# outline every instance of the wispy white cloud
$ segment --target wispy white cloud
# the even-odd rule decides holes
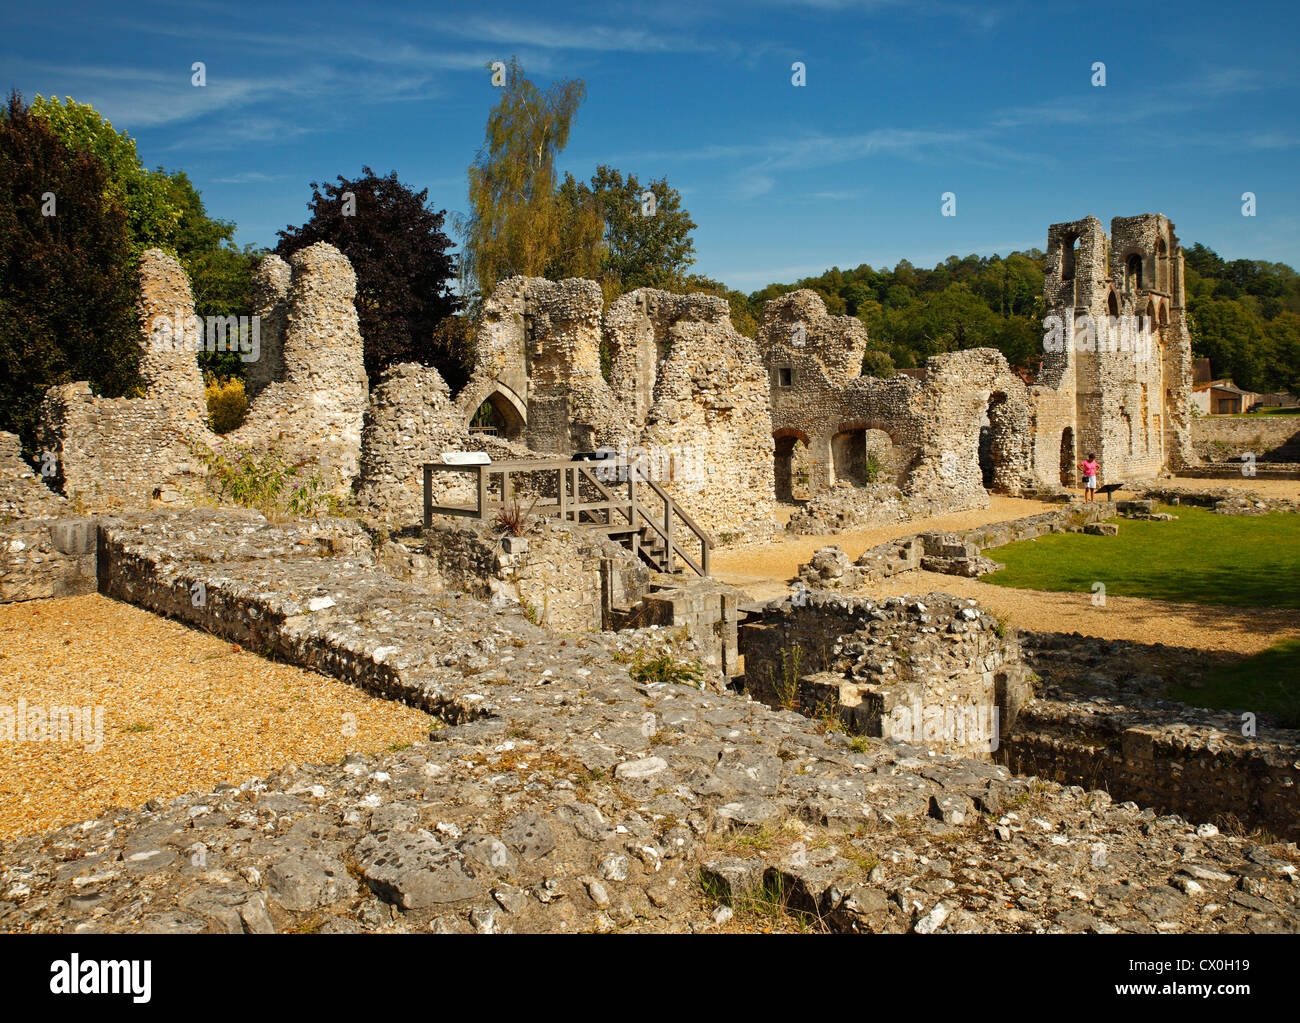
[[[224,184],[263,184],[275,181],[289,179],[294,176],[287,174],[271,174],[255,171],[249,171],[223,177],[215,177],[211,179],[213,183]]]
[[[573,22],[565,24],[550,20],[545,21],[481,16],[469,17],[421,19],[426,26],[452,36],[503,45],[524,45],[543,50],[574,50],[639,53],[704,52],[714,49],[713,44],[699,40],[688,34],[668,32],[656,27],[652,9],[647,11],[640,24],[630,27],[617,27],[605,24]]]

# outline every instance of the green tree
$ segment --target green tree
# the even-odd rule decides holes
[[[144,168],[131,135],[117,130],[92,105],[37,96],[30,109],[71,152],[88,151],[104,167],[106,199],[121,206],[126,212],[129,243],[135,256],[154,246],[176,256],[190,277],[198,315],[246,315],[250,312],[251,276],[259,256],[250,246],[240,250],[234,243],[235,224],[208,217],[201,196],[183,170],[168,175],[162,168],[151,171]],[[242,376],[244,365],[234,353],[202,352],[199,357],[203,369],[221,376]]]
[[[19,433],[30,452],[35,439],[40,404],[48,386],[87,379],[96,392],[115,397],[132,393],[139,385],[134,263],[124,207],[110,196],[104,165],[87,149],[70,150],[51,130],[47,119],[34,116],[15,91],[0,116],[0,294],[0,429]]]
[[[616,169],[601,164],[591,179],[590,190],[604,225],[605,254],[602,272],[615,280],[623,293],[641,287],[665,288],[680,280],[694,261],[694,248],[690,233],[697,226],[682,207],[680,193],[668,185],[666,179],[652,180],[644,187],[634,175],[624,176]]]
[[[512,275],[542,276],[553,263],[559,250],[563,218],[556,185],[556,159],[567,143],[574,116],[585,95],[585,85],[579,80],[557,82],[543,93],[527,79],[516,57],[512,57],[506,68],[505,83],[498,103],[489,114],[484,143],[468,171],[468,213],[455,223],[462,236],[462,293],[479,301],[500,281]]]
[[[135,141],[125,132],[119,132],[90,105],[78,103],[70,97],[61,102],[57,97],[45,98],[38,95],[29,108],[32,114],[45,120],[51,132],[71,150],[87,149],[100,161],[106,172],[106,191],[109,198],[121,205],[126,212],[128,234],[133,251],[137,256],[145,249],[156,246],[175,251],[175,236],[181,220],[181,209],[172,183],[164,173],[145,169],[138,155]]]
[[[435,334],[438,324],[458,310],[461,304],[449,287],[457,271],[451,241],[442,231],[446,213],[428,204],[428,189],[417,192],[397,179],[396,171],[381,178],[365,166],[357,179],[338,178],[334,184],[311,183],[310,218],[306,224],[280,231],[276,252],[283,256],[316,242],[329,242],[349,258],[357,279],[356,304],[367,372],[372,383],[394,362],[413,360],[436,366],[453,389],[464,382],[460,354],[445,349],[459,337],[451,327]]]
[[[545,276],[555,280],[571,277],[594,279],[601,277],[605,258],[604,225],[596,197],[588,187],[567,173],[557,192],[557,209],[559,220],[555,249],[547,261]],[[612,300],[617,294],[606,294],[606,301]]]

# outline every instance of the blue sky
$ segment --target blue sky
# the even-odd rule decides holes
[[[451,212],[465,208],[465,170],[481,144],[487,113],[497,97],[484,64],[517,55],[535,83],[581,77],[588,91],[559,167],[585,178],[602,162],[645,179],[667,175],[696,221],[697,270],[745,291],[842,266],[936,263],[947,256],[1044,246],[1049,222],[1163,211],[1186,243],[1201,240],[1228,258],[1260,258],[1300,265],[1299,7],[1295,4],[999,2],[966,5],[926,0],[757,0],[742,2],[393,4],[237,4],[144,1],[128,5],[34,4],[9,12],[0,50],[0,84],[26,95],[72,95],[136,137],[144,163],[189,172],[212,214],[237,222],[239,243],[274,244],[276,229],[304,221],[309,182],[390,170]],[[941,193],[955,192],[957,216],[941,217]],[[190,85],[194,61],[206,62],[207,87]],[[1257,194],[1257,216],[1241,216],[1241,194]],[[790,83],[795,60],[806,64],[806,87]],[[1091,85],[1096,60],[1106,63],[1106,87]]]

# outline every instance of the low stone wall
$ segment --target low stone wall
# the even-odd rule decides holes
[[[1256,463],[1253,467],[1253,477],[1246,475],[1243,471],[1243,463],[1237,461],[1178,469],[1178,476],[1182,478],[1248,480],[1252,478],[1267,479],[1300,480],[1300,463],[1286,462]]]
[[[999,754],[1010,767],[1066,782],[1107,789],[1116,799],[1128,799],[1195,819],[1269,831],[1293,839],[1300,833],[1300,732],[1276,726],[1267,714],[1243,716],[1245,709],[1211,711],[1164,698],[1170,680],[1186,687],[1239,660],[1241,656],[1170,645],[1105,639],[1074,634],[1024,632],[1021,639],[1026,662],[1040,677],[1039,698],[1027,705]]]
[[[1200,490],[1178,486],[1149,486],[1141,489],[1140,494],[1143,499],[1174,506],[1183,504],[1212,508],[1217,514],[1245,515],[1264,514],[1272,512],[1300,513],[1300,503],[1282,498],[1265,497],[1251,490],[1240,490],[1229,492],[1222,490]]]
[[[1253,453],[1257,461],[1274,462],[1300,462],[1300,416],[1256,416],[1247,418],[1202,416],[1192,419],[1191,432],[1193,446],[1198,456],[1209,462],[1240,461],[1242,454]]]
[[[983,550],[1042,535],[1081,529],[1102,519],[1125,513],[1128,502],[1095,502],[1074,504],[1054,511],[957,532],[931,532],[903,537],[869,548],[853,563],[839,546],[832,545],[819,549],[810,562],[800,566],[798,576],[804,586],[817,588],[852,589],[875,583],[900,573],[917,569],[974,578],[1003,567],[982,555]]]
[[[203,492],[206,468],[189,446],[207,436],[207,431],[178,418],[161,400],[153,397],[108,399],[93,396],[87,383],[81,382],[49,388],[42,407],[42,430],[38,445],[58,458],[57,481],[70,503],[93,512],[146,508],[156,503],[177,507],[193,502],[194,494]]]
[[[703,662],[717,669],[724,679],[729,679],[739,672],[738,633],[740,592],[734,587],[708,579],[691,578],[674,585],[654,584],[634,607],[613,606],[605,627],[615,630],[634,629],[655,626],[684,632],[702,652]]]
[[[870,526],[923,518],[988,505],[987,497],[982,505],[966,500],[949,500],[939,496],[928,498],[905,496],[897,485],[883,483],[864,487],[841,485],[813,498],[791,516],[786,527],[787,531],[801,535],[830,535]]]
[[[253,512],[210,510],[101,519],[97,539],[98,592],[200,628],[268,656],[327,674],[383,697],[416,706],[449,721],[471,720],[483,713],[480,701],[444,690],[433,678],[439,666],[466,664],[481,652],[469,641],[459,644],[461,650],[426,666],[416,645],[401,661],[390,661],[393,620],[403,621],[408,632],[438,630],[442,624],[436,601],[426,588],[395,579],[377,566],[368,535],[353,521],[337,519],[272,524]]]
[[[936,593],[920,597],[891,597],[879,602],[814,592],[801,599],[770,603],[740,628],[740,651],[745,660],[745,690],[763,703],[841,722],[853,733],[923,742],[937,749],[969,755],[986,754],[997,748],[999,733],[1011,727],[1022,703],[1031,697],[1028,669],[1022,664],[1017,636],[969,600]]]
[[[96,588],[95,521],[90,519],[61,519],[57,520],[21,520],[0,525],[0,603],[72,596],[93,592]]]
[[[638,603],[646,587],[650,572],[619,545],[589,530],[568,528],[546,519],[537,520],[522,537],[502,535],[490,526],[465,520],[440,518],[423,535],[421,551],[434,560],[446,585],[495,602],[518,602],[530,619],[559,631],[599,631],[604,625],[607,598],[624,605]],[[604,580],[608,574],[611,591],[606,595]]]
[[[1150,707],[1135,709],[1110,704],[1035,700],[1023,708],[1013,733],[1005,738],[996,758],[1016,773],[1037,775],[1067,784],[1106,789],[1113,797],[1198,819],[1235,821],[1247,827],[1262,827],[1287,840],[1300,840],[1300,732],[1275,732],[1277,741],[1262,742],[1241,737],[1240,719],[1230,714],[1199,711],[1179,705],[1174,714],[1196,723],[1151,724],[1154,715]],[[1214,719],[1219,727],[1197,720]]]
[[[0,524],[19,519],[43,519],[67,514],[67,501],[52,490],[32,470],[22,456],[20,439],[14,434],[0,431]]]

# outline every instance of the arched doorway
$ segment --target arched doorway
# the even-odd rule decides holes
[[[1009,480],[1002,478],[1005,467],[1009,464],[1014,434],[1006,393],[998,391],[991,394],[981,417],[978,445],[978,458],[983,486],[988,490],[1006,491],[1010,489]]]
[[[513,404],[501,391],[495,390],[477,408],[468,425],[468,432],[472,434],[485,434],[511,440],[523,440],[525,428],[525,421]]]
[[[805,501],[809,498],[810,467],[808,438],[800,431],[786,428],[774,432],[775,452],[775,495],[779,502],[793,503]]]
[[[867,470],[866,428],[855,428],[840,431],[832,437],[831,450],[834,475],[835,480],[851,483],[855,486],[865,486],[869,482]]]
[[[1066,426],[1061,435],[1059,463],[1060,485],[1067,488],[1075,485],[1075,470],[1076,462],[1074,428]]]

